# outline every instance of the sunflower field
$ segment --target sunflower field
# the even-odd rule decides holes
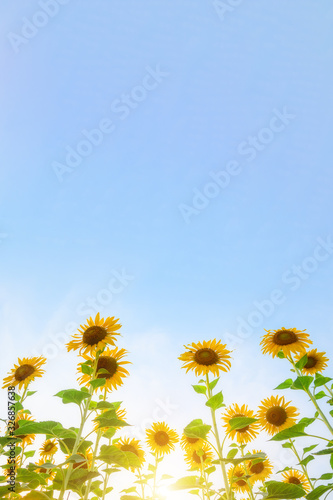
[[[210,416],[209,420],[194,418],[176,430],[166,421],[157,421],[147,428],[145,440],[135,439],[128,431],[131,425],[127,418],[126,403],[117,400],[117,389],[125,383],[129,374],[128,351],[118,345],[121,325],[115,317],[101,318],[98,313],[95,318],[89,318],[66,346],[68,351],[73,351],[78,355],[77,388],[66,388],[54,395],[72,408],[73,425],[64,427],[58,419],[41,420],[29,411],[29,398],[34,397],[33,385],[36,378],[44,376],[46,359],[42,356],[20,358],[3,381],[3,388],[8,394],[8,408],[2,409],[0,497],[10,499],[63,500],[74,499],[159,500],[196,498],[207,500],[307,499],[328,498],[333,491],[333,379],[323,373],[329,364],[325,353],[313,348],[309,334],[295,328],[268,330],[261,339],[262,353],[289,365],[291,376],[283,381],[254,409],[240,402],[236,393],[234,401],[225,401],[223,390],[223,375],[231,370],[235,353],[219,340],[204,340],[184,346],[185,350],[179,353],[179,368],[194,374],[198,379],[193,389]],[[273,441],[294,455],[293,464],[280,469],[263,449],[258,449],[254,442],[260,437],[266,442]],[[175,452],[177,448],[182,452],[186,473],[177,478],[169,474],[163,462]],[[295,391],[312,404],[312,415],[302,415],[292,401]],[[119,492],[119,477],[125,471],[132,480]]]

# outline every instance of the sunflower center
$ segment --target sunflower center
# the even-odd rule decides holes
[[[301,482],[298,478],[293,476],[294,477],[290,477],[288,480],[289,483],[299,485],[297,484],[301,484]]]
[[[286,422],[287,418],[287,414],[285,409],[279,406],[277,406],[269,409],[266,413],[266,418],[269,423],[278,427],[282,425]]]
[[[88,467],[87,461],[85,460],[81,462],[77,462],[73,464],[73,469],[75,469],[79,467],[82,469],[87,469]],[[84,455],[80,453],[78,454],[83,457],[85,459]]]
[[[263,462],[259,462],[255,464],[254,463],[251,467],[250,465],[250,472],[254,474],[259,474],[264,470],[264,466]]]
[[[43,468],[41,468],[40,467],[39,472],[43,474],[47,473],[47,469]]]
[[[274,334],[273,341],[275,344],[280,345],[282,346],[291,344],[297,341],[298,340],[297,336],[293,331],[289,330],[279,330]]]
[[[168,434],[164,431],[158,431],[154,436],[156,444],[160,446],[164,446],[168,444],[169,440],[169,438]]]
[[[108,332],[105,328],[98,326],[94,325],[86,329],[83,334],[83,342],[88,345],[93,345],[97,344],[101,341],[106,337]]]
[[[108,379],[110,378],[116,373],[118,366],[116,359],[110,356],[100,356],[98,360],[97,367],[97,371],[101,369],[107,370],[109,372],[107,373],[101,373],[97,375],[97,378],[103,378]]]
[[[241,433],[245,432],[249,430],[249,425],[242,428],[238,429],[237,428],[237,432]],[[245,417],[245,415],[241,414],[236,414],[232,416],[234,417],[232,418],[241,417]]]
[[[304,368],[308,368],[306,369],[312,368],[316,366],[318,360],[315,357],[311,356],[309,357],[308,358],[307,362],[304,366]]]
[[[194,359],[198,364],[208,366],[212,365],[218,362],[219,358],[218,355],[213,349],[209,348],[202,348],[204,349],[200,349],[195,352]]]
[[[206,453],[204,453],[202,457],[199,456],[195,450],[192,456],[192,457],[194,461],[195,462],[199,464],[201,464],[201,458],[203,462],[205,461],[207,457]]]
[[[28,377],[34,373],[35,369],[32,365],[28,364],[24,364],[22,365],[16,369],[15,374],[15,379],[20,382],[24,380]]]
[[[193,444],[197,442],[198,440],[199,442],[199,438],[194,438],[186,437],[187,442],[191,444]]]
[[[124,444],[126,445],[122,445],[121,448],[122,451],[127,452],[125,451],[131,452],[138,456],[138,453],[135,447],[129,444]]]
[[[241,479],[241,480],[236,481],[236,484],[241,487],[246,485],[247,484],[246,481]],[[244,476],[244,473],[243,472],[237,472],[234,474],[236,477],[240,477]]]
[[[27,437],[27,435],[16,435],[17,438],[18,436],[18,438],[23,440],[23,439]],[[19,424],[17,420],[15,423],[15,431],[19,429]]]
[[[53,443],[49,443],[45,445],[44,450],[46,452],[51,452],[49,451],[53,450],[54,445]]]

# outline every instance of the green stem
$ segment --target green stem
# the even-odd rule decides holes
[[[21,397],[20,403],[23,404],[24,400],[26,399],[27,391],[28,393],[28,389],[29,383],[25,388]]]
[[[102,429],[98,429],[97,434],[95,445],[93,453],[92,463],[91,464],[90,471],[93,471],[97,453],[98,453],[98,449],[100,440],[102,435]],[[85,493],[84,500],[88,499],[89,492],[92,481],[92,479],[89,479],[87,484]],[[107,400],[106,399],[107,392],[107,388],[105,385],[103,397],[103,401]]]
[[[143,481],[140,469],[138,469],[138,475],[141,487],[142,497],[143,500],[145,500],[145,494]]]
[[[227,500],[231,499],[230,498],[230,492],[228,479],[225,465],[222,461],[223,456],[222,455],[222,448],[218,431],[216,420],[215,409],[214,411],[211,407],[211,415],[213,424],[214,434],[217,446],[220,462],[222,474],[224,482]],[[206,377],[206,384],[208,396],[207,396],[209,400],[212,396],[212,392],[209,386],[209,376],[207,372]]]
[[[76,454],[79,447],[84,426],[86,422],[89,409],[89,405],[91,401],[94,390],[92,384],[89,390],[89,398],[84,399],[84,409],[82,413],[81,421],[72,452],[72,455]],[[59,495],[58,500],[63,500],[64,496],[73,468],[73,464],[71,462],[68,467],[62,487]],[[98,356],[96,356],[94,363],[92,381],[95,377],[98,360]]]
[[[206,475],[204,469],[203,458],[204,457],[200,456],[201,467],[200,468],[201,473],[201,477],[203,481],[204,486],[203,491],[203,496],[204,500],[206,498],[209,500],[209,490],[207,484],[207,480]]]
[[[313,485],[310,479],[308,474],[307,469],[304,465],[301,464],[301,459],[293,442],[290,438],[289,441],[291,445],[291,448],[299,462],[299,464],[301,467],[310,485],[312,491],[314,489]]]
[[[111,474],[106,472],[105,475],[104,480],[103,491],[102,500],[106,499],[105,498],[106,492],[108,485],[109,479]],[[111,439],[110,438],[108,444],[110,447],[111,443]]]
[[[101,439],[102,431],[100,428],[97,433],[97,435],[94,449],[93,454],[93,456],[90,468],[88,469],[91,471],[93,471],[95,463],[97,452],[98,454],[98,450],[100,439]],[[90,490],[92,479],[89,479],[86,487],[84,498],[83,500],[87,500]]]
[[[311,392],[310,390],[303,386],[304,390],[307,394],[314,405],[317,411],[321,417],[324,423],[327,427],[331,434],[333,435],[333,428],[329,422],[325,415],[319,406],[315,397]],[[286,358],[290,361],[294,368],[297,375],[298,376],[302,376],[302,372],[296,367],[296,364],[291,355]]]
[[[246,480],[249,490],[251,499],[254,500],[255,498],[253,493],[253,489],[251,484],[249,480],[247,478]],[[250,476],[249,472],[247,468],[246,461],[244,461],[244,468],[246,476]],[[242,458],[244,458],[244,448],[242,445],[240,446]]]
[[[328,392],[331,397],[333,397],[333,391],[325,384],[324,386]]]
[[[156,490],[156,478],[157,474],[158,458],[157,454],[155,454],[155,468],[154,472],[153,485],[152,496],[154,500],[155,500]]]

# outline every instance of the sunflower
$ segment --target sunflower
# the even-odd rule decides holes
[[[218,376],[220,371],[226,372],[230,370],[231,364],[230,360],[231,358],[229,354],[232,352],[227,349],[225,344],[221,344],[221,341],[212,340],[189,344],[184,346],[188,350],[177,358],[184,362],[182,368],[186,369],[186,373],[190,370],[194,370],[196,376],[212,373],[214,376]]]
[[[51,459],[52,456],[56,453],[58,449],[58,444],[57,446],[56,440],[52,439],[54,440],[48,439],[50,440],[45,441],[40,449],[40,455],[42,459]]]
[[[90,469],[93,458],[93,454],[91,449],[89,448],[83,453],[78,453],[76,454],[82,457],[82,461],[76,462],[72,464],[74,469],[80,468],[81,469]],[[66,455],[66,459],[70,458],[71,455]]]
[[[190,450],[194,451],[198,450],[202,448],[204,443],[204,440],[200,438],[193,438],[189,437],[184,434],[183,435],[181,439],[180,444],[184,451],[186,451]]]
[[[164,422],[157,422],[152,425],[151,429],[146,430],[146,434],[147,438],[146,441],[152,452],[158,455],[162,455],[167,454],[171,451],[175,449],[175,445],[178,441],[178,435],[174,430],[170,429],[168,425]]]
[[[142,466],[145,460],[145,454],[140,444],[140,441],[135,439],[136,438],[129,439],[131,438],[122,438],[114,445],[122,451],[127,452],[131,452],[135,454],[139,459],[141,464],[140,467]]]
[[[35,470],[36,473],[47,474],[48,474],[48,476],[46,480],[47,481],[54,479],[54,478],[56,474],[56,469],[52,469],[43,467],[43,466],[46,462],[46,461],[42,456],[36,463],[35,465],[37,466],[41,466],[36,469]]]
[[[247,470],[250,475],[249,481],[252,485],[258,481],[265,481],[273,472],[273,466],[267,458],[259,462],[253,463],[251,460],[247,462],[246,466]],[[257,450],[253,450],[252,453],[254,455],[261,452]]]
[[[230,430],[230,421],[232,418],[241,417],[255,418],[254,412],[248,409],[248,405],[244,404],[240,407],[236,403],[227,408],[222,419],[226,424],[224,427],[226,427],[226,431],[230,436],[231,440],[236,437],[238,443],[247,443],[256,438],[259,433],[259,423],[255,422],[246,426],[243,428],[235,430]]]
[[[261,343],[263,354],[271,354],[274,358],[281,350],[285,356],[295,353],[305,353],[306,350],[312,342],[309,337],[310,334],[304,333],[306,330],[301,331],[294,328],[285,329],[283,326],[280,330],[264,330],[268,333],[263,336]]]
[[[3,383],[4,383],[3,388],[11,386],[18,386],[19,391],[22,387],[26,388],[32,380],[33,381],[36,377],[41,377],[45,371],[40,368],[44,363],[45,365],[46,359],[42,356],[39,357],[23,358],[22,359],[18,358],[18,365],[14,364],[14,367],[6,378],[4,378]]]
[[[16,416],[15,423],[15,431],[19,429],[19,422],[22,421],[34,421],[34,419],[28,414],[22,411],[19,411]],[[31,444],[35,439],[35,434],[23,434],[21,435],[15,435],[22,440],[20,444],[20,446],[24,447]]]
[[[301,371],[306,375],[312,375],[318,372],[322,372],[327,366],[327,362],[330,360],[325,356],[326,352],[317,352],[317,349],[312,349],[306,353],[307,355],[307,362]],[[301,353],[296,359],[297,362],[305,355]]]
[[[309,491],[310,491],[310,485],[305,475],[299,471],[298,470],[294,470],[290,469],[292,470],[282,472],[283,482],[288,483],[295,484],[301,486],[304,490]]]
[[[273,435],[295,424],[296,422],[296,418],[299,414],[296,407],[290,406],[290,402],[286,403],[284,396],[271,396],[270,398],[266,398],[259,407],[258,418],[263,429],[265,429],[269,434]]]
[[[98,388],[102,391],[106,388],[109,392],[123,384],[122,378],[124,378],[130,374],[124,367],[124,365],[129,364],[129,361],[120,361],[128,352],[124,349],[115,348],[112,350],[106,348],[100,356],[99,356],[97,364],[97,378],[101,378],[106,379],[106,383]],[[88,386],[90,385],[91,376],[82,372],[81,363],[78,366],[78,373],[82,373],[82,376],[78,378],[80,384]],[[95,362],[95,359],[84,354],[84,359]],[[109,373],[98,373],[100,369],[106,370]]]
[[[210,448],[206,443],[202,443],[201,449],[193,449],[187,448],[185,455],[185,460],[191,468],[208,467],[211,463],[214,457],[214,456]],[[201,453],[198,451],[201,450]]]
[[[249,490],[249,486],[247,482],[248,477],[245,470],[244,465],[240,464],[233,466],[229,469],[228,474],[229,482],[231,486],[231,488],[237,492],[248,492]]]
[[[126,410],[121,408],[120,405],[116,411],[115,409],[116,416],[118,420],[125,420],[126,416]],[[99,427],[99,424],[97,419],[96,421],[97,416],[94,420],[95,424],[94,425],[94,431],[97,432],[100,428],[102,432],[106,432],[109,428],[110,427]],[[100,416],[109,411],[110,409],[111,408],[107,408],[99,412],[98,416]],[[115,427],[115,429],[119,429],[121,427]]]
[[[15,464],[14,462],[3,464],[5,465],[1,465],[1,469],[2,469],[4,475],[6,476],[10,475],[14,472],[19,468],[21,467],[21,456],[19,455],[18,454],[15,458]]]
[[[101,318],[98,312],[94,321],[91,316],[85,325],[80,325],[78,332],[72,336],[72,340],[66,345],[68,351],[73,350],[79,350],[79,355],[89,354],[93,357],[97,351],[102,350],[108,345],[115,346],[116,335],[121,335],[117,330],[121,329],[121,324],[117,323],[119,321],[113,317]]]

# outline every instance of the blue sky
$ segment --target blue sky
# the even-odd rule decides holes
[[[12,2],[3,0],[1,7],[0,55],[2,63],[1,122],[1,179],[0,254],[1,258],[0,317],[4,341],[2,369],[6,372],[17,358],[35,352],[51,353],[48,370],[54,384],[59,360],[64,366],[59,382],[66,383],[74,360],[61,349],[52,349],[50,336],[63,335],[68,323],[79,324],[96,309],[86,305],[92,298],[102,314],[119,316],[123,325],[124,345],[133,351],[134,373],[143,384],[145,375],[155,379],[151,396],[145,395],[146,406],[153,405],[155,395],[167,393],[166,375],[185,388],[185,379],[176,358],[184,343],[215,337],[231,341],[243,365],[261,355],[258,345],[264,328],[295,327],[308,330],[318,348],[333,356],[332,291],[332,171],[331,167],[332,87],[332,2],[299,0],[225,2],[230,8],[223,14],[211,0],[168,2],[138,1],[63,1],[52,16],[41,14],[43,1]],[[82,145],[86,134],[107,121],[110,132],[98,134],[97,145]],[[74,165],[65,161],[68,151],[79,150],[90,152]],[[224,186],[209,187],[213,174],[223,176],[234,167]],[[267,377],[272,362],[260,356],[260,376]],[[272,373],[272,383],[262,388],[263,397],[281,374]],[[246,339],[239,336],[240,324],[248,324]],[[243,376],[239,368],[230,387],[241,382]],[[66,169],[56,176],[55,166],[61,163]],[[184,397],[179,393],[175,396],[180,406]],[[248,367],[245,376],[256,378]],[[119,112],[120,100],[127,111]]]

